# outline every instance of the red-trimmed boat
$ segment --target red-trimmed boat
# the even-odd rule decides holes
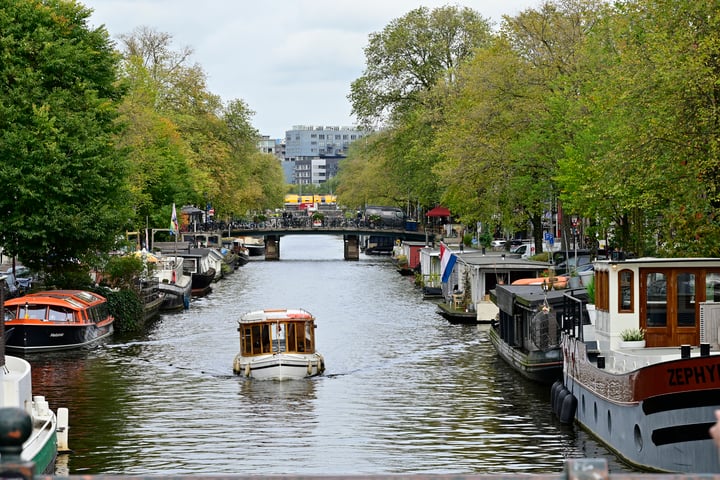
[[[5,302],[5,338],[7,350],[27,353],[73,349],[89,345],[112,334],[114,318],[109,312],[106,298],[91,292],[79,290],[49,290],[30,294],[9,300]]]
[[[585,311],[585,300],[569,294],[563,320],[563,380],[553,385],[551,392],[552,408],[562,422],[576,422],[633,466],[652,471],[687,473],[720,473],[719,451],[708,430],[716,422],[714,413],[720,406],[720,276],[720,258],[639,258],[637,259],[595,261],[594,266],[594,294],[596,318],[592,319]],[[630,341],[632,331],[640,332],[645,340]]]

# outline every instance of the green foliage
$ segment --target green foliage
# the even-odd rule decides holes
[[[484,231],[479,235],[478,240],[481,246],[486,248],[490,248],[493,237],[492,236],[489,231]]]
[[[626,329],[620,332],[620,335],[623,341],[641,341],[645,339],[645,329],[632,328],[630,329]]]
[[[144,326],[144,307],[141,299],[138,293],[132,289],[123,289],[116,291],[106,289],[102,292],[98,292],[107,297],[110,313],[115,317],[114,330],[119,334],[136,332],[141,330]]]
[[[56,289],[85,290],[89,290],[94,287],[94,283],[90,277],[90,271],[88,266],[77,263],[70,263],[61,268],[56,268],[50,269],[43,279],[42,283],[44,288],[49,290]]]
[[[140,278],[145,268],[142,258],[137,255],[127,255],[119,256],[115,255],[110,257],[104,269],[104,273],[108,278],[109,283],[116,288],[125,289],[134,289],[138,279]]]
[[[116,235],[126,227],[129,209],[126,185],[127,165],[125,158],[112,146],[112,136],[117,130],[117,105],[122,92],[116,78],[117,58],[107,33],[103,28],[91,30],[86,25],[91,12],[75,2],[44,1],[7,2],[0,13],[0,77],[7,80],[0,83],[0,156],[3,160],[0,178],[5,194],[0,197],[0,209],[3,213],[0,234],[7,255],[15,255],[26,265],[36,271],[60,271],[95,251],[108,251],[112,246]]]
[[[390,116],[395,116],[413,108],[419,100],[417,93],[431,90],[440,79],[451,80],[454,70],[466,59],[470,57],[474,49],[484,43],[490,36],[489,22],[471,9],[452,6],[445,6],[431,11],[425,7],[420,7],[393,21],[380,32],[371,34],[365,50],[366,69],[362,76],[352,83],[349,97],[354,113],[363,125],[369,126]]]
[[[588,301],[591,305],[596,303],[596,293],[595,286],[594,277],[590,277],[585,283],[585,287],[588,295]]]

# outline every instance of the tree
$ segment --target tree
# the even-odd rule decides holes
[[[122,152],[112,147],[112,136],[118,131],[117,106],[123,92],[117,82],[118,58],[104,28],[89,29],[87,24],[91,11],[76,3],[58,0],[9,0],[0,12],[0,76],[3,80],[0,84],[0,180],[6,193],[0,197],[3,220],[0,224],[0,241],[7,254],[17,256],[25,265],[36,270],[58,270],[74,268],[82,260],[98,251],[109,251],[119,233],[123,231],[129,218],[126,183],[127,164]]]
[[[490,37],[490,23],[471,9],[448,6],[429,11],[426,7],[420,7],[393,21],[381,32],[371,34],[368,45],[365,49],[366,69],[363,75],[352,83],[349,97],[354,113],[363,125],[381,124],[415,105],[420,99],[417,93],[430,90],[440,80],[451,82],[458,66],[471,55],[475,48],[484,44]]]

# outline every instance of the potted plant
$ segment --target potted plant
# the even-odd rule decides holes
[[[620,348],[644,348],[646,344],[645,339],[645,330],[641,328],[629,328],[631,329],[626,329],[620,332],[620,335],[622,340],[620,343]]]
[[[585,285],[588,297],[588,301],[586,307],[591,324],[595,325],[597,314],[595,303],[596,299],[595,296],[595,292],[594,277],[590,277],[590,278]]]

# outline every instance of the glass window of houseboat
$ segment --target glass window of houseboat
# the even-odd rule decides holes
[[[296,327],[295,323],[288,323],[286,329],[287,327],[287,350],[291,352],[297,351],[297,340],[296,335],[297,337]]]
[[[272,353],[271,337],[270,328],[274,325],[267,324],[263,324],[261,328],[262,328],[262,353]]]
[[[658,272],[646,273],[646,290],[647,318],[646,327],[661,327],[667,325],[667,280],[665,274]]]
[[[627,313],[629,312],[633,312],[634,308],[633,289],[633,272],[630,270],[621,270],[619,273],[619,311]]]
[[[68,308],[57,306],[50,306],[48,310],[48,320],[53,321],[68,322],[73,321],[73,311]]]
[[[252,339],[252,354],[255,355],[262,353],[261,338],[261,325],[254,325],[251,327],[252,331],[251,333]]]
[[[244,355],[250,355],[253,353],[252,344],[252,337],[251,328],[245,326],[242,330],[242,349]]]
[[[36,305],[27,305],[20,308],[20,318],[35,319],[39,319],[44,320],[46,317],[46,313],[47,309],[45,305],[40,306]]]
[[[305,325],[305,349],[308,353],[313,351],[313,345],[312,341],[313,335],[313,326],[312,322],[306,322]]]
[[[705,279],[706,301],[711,302],[720,302],[720,273],[712,272],[708,272]]]
[[[279,322],[275,324],[276,336],[273,342],[273,346],[274,352],[286,352],[286,347],[285,324]]]
[[[695,298],[695,273],[682,272],[677,274],[677,322],[679,326],[695,326],[695,307],[696,303]]]

